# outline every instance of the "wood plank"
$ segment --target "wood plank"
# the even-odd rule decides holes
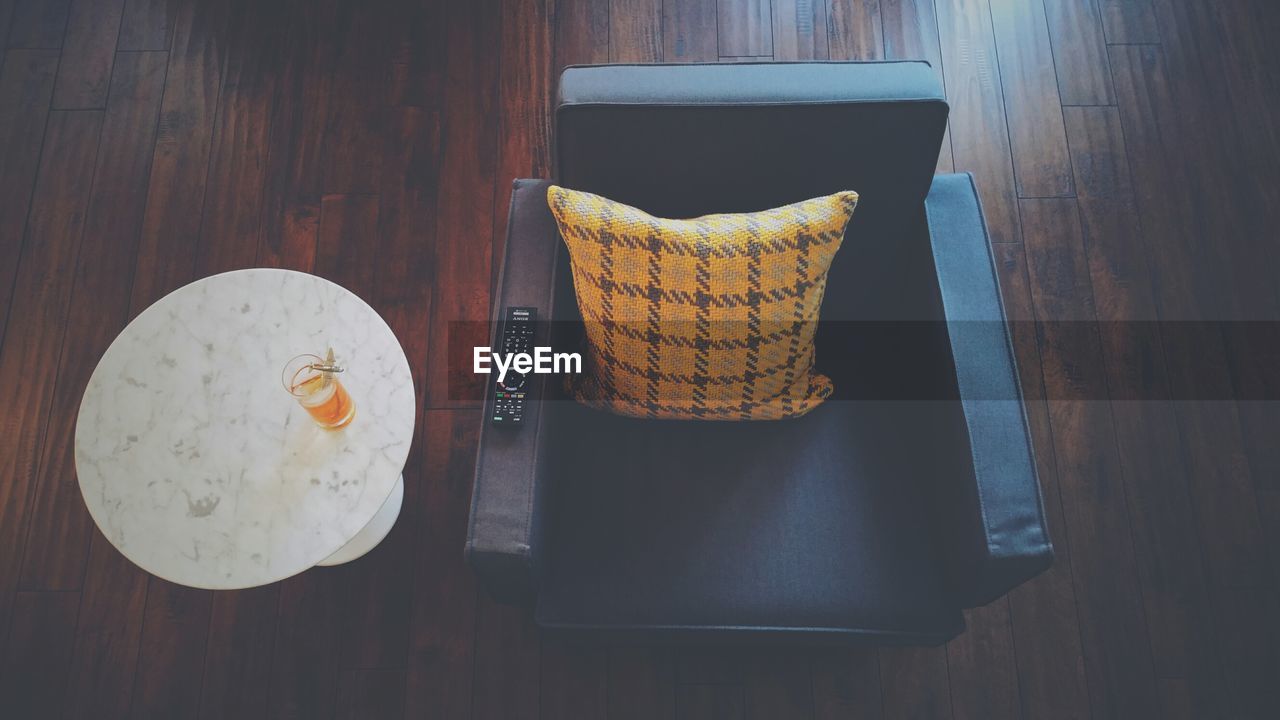
[[[268,680],[273,669],[273,648],[277,634],[277,622],[281,591],[281,583],[258,588],[215,593],[210,611],[208,636],[201,679],[199,718],[265,718],[268,704]],[[293,652],[291,645],[285,652]]]
[[[1211,584],[1235,587],[1255,586],[1268,573],[1253,485],[1240,420],[1234,402],[1227,354],[1219,327],[1202,320],[1232,317],[1234,300],[1220,248],[1206,239],[1216,236],[1198,196],[1198,175],[1180,162],[1179,151],[1189,134],[1180,127],[1161,52],[1155,46],[1112,46],[1111,57],[1122,124],[1133,174],[1133,182],[1156,302],[1165,330],[1163,334],[1172,397],[1189,400],[1177,403],[1178,419],[1202,544],[1208,560]]]
[[[1259,490],[1258,495],[1259,510],[1262,519],[1263,529],[1270,547],[1275,548],[1280,547],[1280,492],[1268,490]],[[1280,552],[1272,555],[1273,573],[1273,581],[1276,585],[1280,585]]]
[[[563,0],[556,3],[554,16],[555,20],[553,43],[555,81],[565,66],[575,64],[605,63],[609,61],[610,6],[607,0]]]
[[[885,57],[885,45],[880,14],[880,0],[828,0],[829,55],[831,60],[877,60]]]
[[[690,646],[678,648],[676,652],[676,680],[678,684],[743,684],[745,679],[745,657],[736,649],[711,646]]]
[[[1046,402],[1034,308],[1023,247],[1017,243],[992,246],[1007,320],[1010,325],[1041,488],[1046,520],[1054,547],[1055,559],[1049,570],[1010,592],[1009,599],[1017,662],[1019,689],[1026,717],[1070,719],[1088,717],[1089,709],[1070,551],[1063,515],[1055,451]]]
[[[1118,44],[1158,43],[1161,41],[1159,30],[1150,0],[1098,0],[1107,43]]]
[[[475,628],[475,673],[472,717],[478,720],[518,720],[539,718],[539,637],[529,609],[498,605],[481,592]]]
[[[1160,695],[1161,709],[1161,717],[1167,720],[1189,720],[1193,717],[1187,680],[1181,679],[1170,679],[1162,678],[1157,680],[1157,688]]]
[[[368,720],[386,718],[399,718],[403,716],[404,669],[399,668],[346,669],[339,680],[338,696],[334,720]]]
[[[840,720],[846,718],[861,718],[872,720],[883,717],[878,656],[874,648],[842,648],[815,650],[810,663],[816,720]]]
[[[196,258],[196,276],[205,276],[254,266],[256,261],[271,121],[278,74],[274,70],[281,58],[287,12],[283,6],[239,0],[243,5],[230,8],[229,50],[212,138],[211,156]]]
[[[323,176],[321,190],[327,193],[374,193],[378,189],[385,144],[383,140],[385,135],[391,63],[390,46],[384,39],[390,32],[387,23],[392,15],[383,7],[370,8],[361,4],[338,3],[336,27],[329,28],[324,40],[336,55],[333,59],[332,93],[341,101],[327,103],[328,115],[327,127],[320,156]]]
[[[671,0],[663,5],[663,59],[667,62],[715,62],[719,57],[719,41],[717,31],[717,0]]]
[[[609,0],[609,62],[659,62],[663,59],[662,18],[662,0]]]
[[[1131,529],[1125,506],[1126,484],[1107,397],[1107,386],[1092,297],[1078,289],[1089,287],[1087,260],[1083,252],[1079,216],[1075,200],[1023,200],[1021,206],[1032,292],[1041,329],[1042,361],[1076,589],[1086,672],[1093,714],[1097,717],[1139,717],[1157,711],[1150,638],[1145,624]]]
[[[53,108],[60,109],[105,108],[112,71],[124,0],[76,0],[71,7],[53,99]]]
[[[1053,56],[1043,4],[1018,0],[991,0],[990,5],[1009,131],[1018,197],[1066,197],[1074,194],[1070,165]]]
[[[1095,0],[1043,0],[1047,19],[1060,98],[1063,105],[1101,105],[1114,104],[1115,100],[1105,39],[1099,14]]]
[[[8,48],[57,49],[61,48],[70,7],[71,0],[15,0],[10,23],[8,38]]]
[[[0,697],[4,698],[6,715],[17,718],[47,717],[62,705],[73,644],[80,596],[78,592],[19,592],[14,599],[12,630],[0,663]]]
[[[414,520],[416,535],[412,574],[414,586],[411,612],[406,683],[406,717],[470,717],[474,698],[478,699],[474,683],[477,645],[476,616],[477,591],[474,576],[465,564],[460,548],[464,545],[471,484],[475,465],[475,444],[478,440],[480,416],[473,411],[426,411],[423,432],[423,459],[419,490],[413,506],[405,509]],[[504,692],[499,684],[494,691]]]
[[[207,641],[210,631],[210,613],[214,592],[176,585],[158,578],[152,578],[148,589],[130,712],[133,718],[198,719]]]
[[[937,23],[933,0],[884,0],[881,6],[884,41],[884,58],[889,59],[923,59],[928,61],[945,88],[945,83]],[[955,167],[952,151],[949,125],[945,132],[936,172],[945,173],[955,172]]]
[[[3,51],[7,46],[7,42],[14,9],[18,0],[0,0],[0,51]],[[0,52],[0,65],[3,65],[3,52]]]
[[[116,49],[120,51],[153,51],[168,50],[172,39],[178,3],[173,0],[127,0],[125,6]]]
[[[747,653],[745,680],[745,714],[749,720],[765,720],[810,719],[815,718],[815,705],[808,653],[802,649],[775,648],[756,649]]]
[[[773,55],[771,8],[769,0],[718,0],[717,17],[719,55],[723,57],[752,57],[769,56]]]
[[[408,106],[441,109],[444,92],[444,75],[446,43],[446,5],[441,3],[413,3],[407,8],[407,13],[397,19],[397,26],[391,30],[395,49],[391,56],[390,103],[394,106]],[[391,159],[395,153],[388,153],[383,157]],[[604,20],[607,34],[607,15]],[[397,10],[406,10],[397,6]]]
[[[981,0],[958,0],[957,2],[936,4],[936,8],[947,94],[951,109],[950,116],[951,142],[956,169],[974,173],[993,243],[1020,242],[1020,230],[1013,167],[1010,151],[1008,128],[988,4]]]
[[[321,160],[326,143],[326,129],[336,54],[325,39],[338,27],[335,2],[308,5],[309,11],[296,13],[296,21],[289,25],[285,42],[283,69],[273,112],[265,180],[262,218],[258,232],[257,265],[267,267],[281,267],[309,271],[313,264],[318,237],[324,170]]]
[[[175,17],[175,31],[150,176],[131,301],[131,314],[136,315],[159,298],[191,280],[201,220],[226,45],[221,39],[226,17],[225,3],[186,3]]]
[[[341,568],[344,588],[342,620],[336,629],[340,636],[341,668],[404,667],[408,645],[403,629],[408,624],[412,576],[403,571],[413,556],[412,529],[408,522],[397,521],[386,538],[364,557]],[[365,195],[329,195],[322,202],[320,232],[314,272],[377,304],[383,255],[381,243],[377,241],[380,224],[380,201],[378,197]],[[416,487],[406,486],[406,498],[415,493]],[[290,614],[291,608],[282,604],[281,614]]]
[[[382,542],[361,560],[340,568],[344,593],[341,620],[333,630],[339,634],[340,666],[344,672],[352,668],[404,667],[409,644],[402,629],[409,623],[412,576],[402,571],[413,557],[412,528],[403,516]],[[375,241],[380,224],[380,201],[378,197],[365,195],[330,195],[323,199],[315,272],[376,303],[378,298],[382,254],[380,242]],[[281,605],[281,615],[292,614],[287,602]],[[417,488],[406,486],[406,496],[411,500]],[[312,632],[325,633],[330,629],[315,627]]]
[[[295,718],[299,720],[328,716],[336,705],[341,653],[342,596],[346,587],[345,565],[334,568],[315,568],[279,583],[280,602],[269,674],[265,678],[267,690],[267,711],[251,710],[249,714],[273,718]],[[258,675],[253,681],[261,682],[264,675]]]
[[[75,266],[83,234],[103,113],[57,111],[50,113],[41,160],[23,240],[8,326],[0,353],[0,382],[6,383],[9,409],[0,421],[0,482],[0,628],[9,628],[9,607],[21,568],[22,550],[45,427],[52,403],[58,356],[68,313],[74,274],[64,270]]]
[[[682,685],[677,688],[676,703],[676,717],[680,720],[741,720],[745,718],[745,699],[743,687],[734,685]]]
[[[610,669],[610,654],[608,648],[551,642],[544,642],[541,647],[539,695],[540,718],[570,718],[585,720],[599,720],[621,716],[650,718],[671,717],[673,705],[668,705],[665,713],[653,714],[634,714],[637,708],[625,707],[619,715],[611,712],[606,685]]]
[[[881,648],[878,652],[884,717],[889,718],[909,718],[916,720],[953,717],[945,648],[935,647],[905,648]]]
[[[103,535],[94,528],[76,627],[76,637],[68,678],[62,717],[92,720],[108,720],[127,717],[133,695],[135,669],[138,660],[149,576],[117,551]]]
[[[1133,195],[1119,113],[1113,108],[1066,108],[1066,121],[1076,175],[1085,247],[1098,318],[1118,447],[1124,460],[1130,522],[1133,528],[1143,598],[1157,676],[1188,678],[1187,691],[1196,714],[1210,714],[1222,704],[1220,668],[1213,643],[1212,620],[1202,552],[1195,528],[1195,511],[1185,466],[1171,449],[1182,445],[1164,363],[1164,349],[1158,326],[1149,323],[1158,318]]]
[[[780,61],[821,60],[829,59],[829,36],[826,0],[773,0],[773,57]]]
[[[607,712],[610,720],[644,720],[674,717],[676,698],[675,667],[674,654],[669,648],[637,647],[625,646],[608,649]]]
[[[433,289],[430,342],[434,360],[429,364],[426,389],[428,408],[477,407],[482,403],[481,377],[471,372],[470,348],[485,344],[492,272],[492,248],[499,119],[498,107],[499,57],[483,39],[501,32],[501,14],[498,2],[455,4],[449,8],[446,94],[442,123],[440,177],[450,179],[440,184],[437,202],[436,232],[439,239],[433,249]]]
[[[1008,599],[1002,598],[986,606],[965,611],[966,631],[946,645],[947,662],[953,714],[958,719],[989,720],[1022,718],[1014,644]]]
[[[57,382],[48,417],[23,564],[21,587],[37,590],[74,590],[82,585],[93,524],[82,501],[74,463],[74,430],[82,394],[98,361],[129,318],[131,284],[165,76],[167,53],[122,54],[113,73],[110,102],[105,112],[93,187],[85,220],[85,231],[68,312],[67,331],[57,363]]]
[[[1219,640],[1228,686],[1226,695],[1232,717],[1261,718],[1274,717],[1280,710],[1280,688],[1274,680],[1280,676],[1280,627],[1276,619],[1280,614],[1280,601],[1274,588],[1240,590],[1220,588],[1213,591],[1213,603],[1219,614]],[[1217,708],[1219,713],[1226,707],[1225,703]]]
[[[7,310],[14,285],[30,201],[36,177],[58,59],[57,51],[39,50],[11,50],[4,54],[6,61],[0,74],[0,166],[6,169],[0,176],[0,236],[6,240],[0,243],[0,297],[6,304],[6,312],[0,313],[0,343],[4,336],[9,314]]]
[[[498,81],[499,149],[494,183],[490,280],[490,287],[495,288],[505,250],[506,228],[513,179],[526,177],[541,178],[551,176],[551,117],[552,75],[556,62],[552,46],[553,5],[546,0],[508,0],[502,10],[502,42],[503,54]],[[483,398],[484,377],[466,373],[471,361],[451,353],[450,359],[467,367],[452,382],[468,398]],[[469,348],[486,344],[489,340],[487,323],[478,323],[469,328],[461,349],[469,353]]]
[[[426,279],[431,277],[431,247],[435,241],[434,215],[438,186],[439,136],[438,113],[427,108],[403,107],[392,112],[392,130],[387,139],[388,151],[380,196],[379,233],[382,244],[379,257],[396,257],[398,263],[382,264],[374,304],[398,338],[408,359],[415,388],[417,438],[411,447],[403,473],[406,493],[398,525],[405,525],[408,555],[393,561],[399,574],[415,566],[423,547],[419,530],[428,520],[422,498],[426,490],[427,472],[424,458],[427,434],[424,392],[429,355],[429,332],[431,289]],[[412,598],[417,586],[411,586],[408,615],[400,617],[404,627],[412,626],[416,611]],[[411,652],[414,644],[411,636],[399,664],[412,665]],[[406,574],[410,583],[416,583],[411,572]]]

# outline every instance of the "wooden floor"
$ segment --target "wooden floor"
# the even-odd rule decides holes
[[[1280,9],[1270,0],[530,0],[437,3],[393,0],[0,0],[0,281],[0,716],[7,718],[977,718],[1280,718],[1280,410],[1274,328],[1181,321],[1280,319]],[[479,419],[475,405],[450,396],[442,354],[451,320],[485,318],[511,178],[548,175],[548,102],[558,67],[585,62],[928,58],[942,75],[953,112],[939,170],[973,171],[983,194],[1010,314],[1015,336],[1058,560],[1051,572],[968,616],[969,630],[944,648],[714,651],[562,647],[540,641],[523,612],[495,605],[480,593],[460,557]],[[212,272],[259,265],[304,269],[335,280],[370,300],[399,334],[417,375],[422,433],[407,465],[405,510],[390,537],[366,559],[255,590],[218,593],[182,588],[150,577],[121,557],[95,529],[80,500],[71,452],[79,394],[102,351],[128,320],[167,291]],[[1161,320],[1123,333],[1114,320]]]

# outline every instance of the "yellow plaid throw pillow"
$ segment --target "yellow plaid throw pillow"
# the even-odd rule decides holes
[[[597,195],[550,186],[547,198],[570,254],[574,285],[587,339],[583,374],[567,377],[568,393],[583,404],[623,415],[664,419],[763,420],[796,417],[809,412],[833,392],[830,379],[814,371],[814,336],[829,268],[859,198],[855,192],[844,192],[755,213],[709,215],[689,220],[662,219]]]

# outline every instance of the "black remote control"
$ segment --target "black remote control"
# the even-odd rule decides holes
[[[495,393],[491,421],[495,425],[522,425],[528,392],[527,375],[508,369],[504,378],[498,379],[498,372],[494,370]],[[521,353],[533,355],[533,337],[537,312],[535,307],[507,307],[501,333],[500,346],[493,351],[508,357]]]

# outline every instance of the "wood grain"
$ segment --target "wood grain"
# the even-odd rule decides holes
[[[10,50],[5,55],[6,61],[0,74],[0,166],[6,169],[0,177],[0,261],[0,296],[8,306],[17,272],[24,231],[38,166],[58,60],[57,51],[37,50]],[[9,314],[0,312],[0,341],[3,340]]]
[[[719,54],[724,57],[748,57],[771,56],[773,52],[771,10],[770,0],[718,0],[718,40]]]
[[[1121,44],[1160,43],[1160,35],[1152,5],[1151,0],[1098,0],[1107,43]]]
[[[1018,197],[1070,197],[1074,192],[1053,56],[1043,3],[1015,0],[991,0],[990,5],[1012,153]]]
[[[773,0],[772,9],[773,58],[780,61],[824,60],[829,58],[829,37],[826,0]]]
[[[1071,556],[1057,472],[1056,450],[1050,425],[1041,364],[1035,308],[1030,289],[1024,248],[1017,244],[1000,244],[992,247],[1006,315],[1009,322],[1033,444],[1046,519],[1054,547],[1055,560],[1049,570],[1008,594],[1015,647],[1020,649],[1017,666],[1022,707],[1027,716],[1068,719],[1082,717],[1089,713]]]
[[[651,718],[670,718],[674,716],[676,699],[675,664],[672,649],[622,646],[610,648],[608,652],[607,709],[609,718],[620,720],[647,720]]]
[[[72,4],[53,99],[53,108],[60,109],[101,108],[105,106],[119,32],[124,0],[79,0]]]
[[[74,274],[62,270],[76,267],[91,190],[102,117],[100,111],[76,112],[50,112],[38,176],[32,197],[14,288],[9,323],[0,352],[0,382],[6,383],[10,411],[0,421],[0,477],[7,479],[0,486],[0,628],[8,628],[10,603],[19,578],[23,545],[28,525],[28,508],[35,488],[37,467],[53,397],[59,356],[70,303]]]
[[[115,49],[119,51],[161,51],[168,50],[173,36],[174,22],[178,3],[173,0],[126,0],[119,31],[119,39]]]
[[[828,0],[829,55],[831,60],[875,60],[885,57],[883,32],[880,16],[880,0]]]
[[[1280,248],[1271,229],[1280,221],[1280,57],[1272,51],[1280,19],[1263,0],[1199,4],[1172,0],[953,0],[641,0],[486,0],[482,3],[132,0],[0,0],[0,376],[10,404],[0,431],[0,694],[14,717],[480,717],[1020,717],[1027,718],[1276,716],[1280,490],[1274,372]],[[942,77],[953,114],[937,169],[977,175],[1014,342],[1056,559],[1052,569],[990,606],[968,612],[969,630],[943,649],[679,649],[543,645],[528,612],[495,605],[479,590],[461,555],[479,419],[468,373],[449,378],[450,325],[487,316],[512,177],[549,175],[551,95],[559,68],[570,63],[925,58]],[[76,403],[89,370],[120,326],[166,292],[213,271],[257,264],[320,272],[360,292],[401,338],[418,388],[419,433],[405,466],[406,502],[392,537],[355,565],[316,570],[267,588],[210,594],[148,578],[93,528],[79,499],[70,452]],[[1017,202],[1047,192],[1065,197]]]
[[[609,62],[660,62],[663,58],[662,17],[662,0],[609,0],[609,31],[606,42],[609,48]]]
[[[667,62],[714,62],[720,57],[719,40],[716,32],[717,24],[717,0],[670,0],[663,5],[663,59]]]
[[[57,49],[62,47],[65,28],[72,0],[14,0],[8,34],[8,48],[32,48]]]
[[[1047,20],[1060,99],[1063,105],[1106,105],[1115,103],[1105,39],[1095,0],[1044,0],[1044,8]]]
[[[951,690],[948,678],[947,657],[945,648],[881,648],[878,652],[884,717],[889,718],[916,718],[924,720],[953,718]]]
[[[991,719],[1023,717],[1019,694],[1015,647],[1008,600],[1003,598],[986,606],[965,611],[967,631],[947,644],[947,662],[953,714],[958,719]]]
[[[1142,608],[1132,533],[1125,510],[1126,480],[1107,396],[1106,379],[1092,296],[1075,291],[1089,282],[1076,201],[1068,199],[1023,200],[1024,235],[1032,291],[1041,328],[1042,362],[1072,562],[1091,705],[1095,716],[1140,717],[1157,709],[1150,640]]]
[[[1020,242],[1020,233],[1013,165],[1010,153],[1009,133],[988,3],[981,0],[958,0],[953,3],[938,3],[936,8],[947,97],[951,107],[950,118],[951,143],[956,168],[973,173],[983,202],[985,216],[994,243]]]
[[[1149,282],[1140,226],[1133,198],[1119,113],[1113,108],[1067,108],[1066,119],[1076,173],[1084,243],[1098,319],[1118,446],[1124,460],[1128,503],[1157,675],[1190,678],[1185,690],[1196,714],[1209,714],[1226,699],[1220,695],[1222,678],[1215,657],[1207,581],[1199,537],[1186,529],[1195,527],[1195,509],[1185,467],[1168,449],[1182,444],[1165,368],[1163,343],[1157,326],[1148,322],[1158,318],[1154,292]]]
[[[433,288],[430,343],[441,359],[428,367],[426,392],[428,408],[477,407],[482,401],[478,377],[470,371],[470,348],[487,342],[482,321],[488,321],[495,205],[495,170],[498,159],[498,58],[483,39],[501,33],[501,5],[493,2],[449,6],[445,99],[441,124],[442,140],[440,176],[449,180],[439,185],[436,222],[437,241],[433,246]]]
[[[852,649],[822,649],[814,652],[811,659],[811,677],[814,700],[814,717],[818,720],[836,720],[853,717],[871,720],[883,717],[883,706],[881,694],[879,660],[875,648],[856,648]]]
[[[226,10],[221,3],[192,3],[184,6],[176,16],[174,35],[149,182],[132,291],[131,314],[135,316],[165,294],[190,281],[194,266],[207,183],[213,131],[220,92],[226,48],[220,37],[225,32]]]
[[[75,633],[80,595],[76,592],[18,592],[13,602],[13,628],[0,663],[0,696],[5,699],[5,712],[16,717],[40,717],[61,706]]]
[[[81,587],[93,524],[81,500],[74,461],[73,437],[80,399],[97,362],[128,320],[134,261],[143,214],[168,54],[147,52],[122,55],[113,72],[110,102],[104,115],[100,147],[67,321],[67,331],[57,365],[57,380],[39,466],[38,481],[25,548],[21,584],[23,588],[41,590],[75,590]]]

